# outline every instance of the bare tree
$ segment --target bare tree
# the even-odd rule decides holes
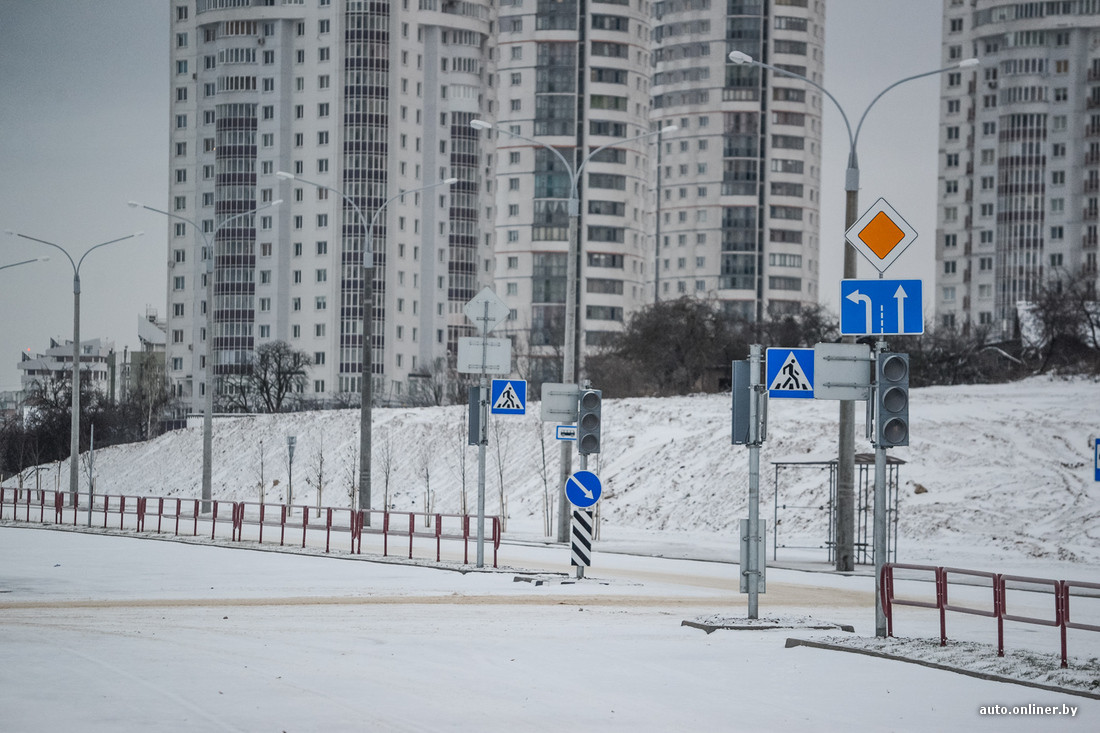
[[[497,419],[491,424],[494,438],[494,455],[497,469],[499,484],[499,511],[501,530],[504,531],[506,525],[507,505],[505,494],[504,468],[509,452],[509,434],[503,421]]]
[[[358,491],[358,445],[353,445],[350,452],[350,460],[344,461],[344,477],[346,489],[346,494],[349,499],[349,505],[353,511],[357,509]]]
[[[381,431],[382,439],[376,442],[377,452],[377,464],[383,471],[383,509],[388,512],[390,505],[390,481],[395,465],[395,453],[392,440],[392,432],[388,429]]]
[[[306,368],[312,365],[312,360],[306,352],[293,349],[286,341],[275,341],[262,344],[256,348],[253,359],[251,376],[255,391],[263,408],[269,413],[282,412],[289,396],[295,392],[304,389],[307,379]]]
[[[316,516],[320,518],[322,503],[322,496],[325,484],[324,467],[325,462],[323,446],[319,446],[315,454],[315,458],[313,468],[313,474],[306,477],[306,484],[316,489]]]
[[[451,431],[452,439],[449,441],[452,449],[451,453],[454,461],[451,465],[452,471],[458,479],[460,491],[459,498],[459,513],[464,515],[468,513],[467,463],[468,441],[468,428],[464,415],[457,423]]]
[[[543,508],[544,530],[545,536],[550,536],[553,532],[549,477],[550,473],[544,427],[541,418],[536,415],[537,419],[533,422],[540,449],[540,458],[538,466],[544,489],[543,496]]]
[[[143,418],[142,432],[145,439],[154,437],[154,420],[159,417],[171,400],[171,396],[169,392],[163,355],[155,355],[150,352],[137,352],[131,355],[133,370],[136,374],[129,393],[129,401]]]
[[[431,510],[432,498],[432,492],[430,486],[432,464],[432,460],[434,456],[434,441],[428,437],[421,445],[419,459],[420,463],[419,467],[421,475],[424,481],[425,499],[425,526],[430,526],[430,518],[429,514]]]

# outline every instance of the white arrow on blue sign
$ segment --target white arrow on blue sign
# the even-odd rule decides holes
[[[769,397],[778,398],[793,398],[814,399],[814,349],[798,348],[768,348],[766,354],[766,381]]]
[[[1095,479],[1098,482],[1100,482],[1100,438],[1095,439],[1094,450]]]
[[[924,333],[923,308],[923,284],[921,280],[881,280],[842,280],[840,298],[840,331],[842,335],[896,335]]]
[[[566,483],[566,491],[567,497],[572,504],[579,508],[587,508],[593,506],[599,499],[602,493],[602,485],[597,475],[589,471],[578,471],[570,476]]]

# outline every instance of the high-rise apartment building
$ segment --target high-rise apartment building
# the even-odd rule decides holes
[[[580,177],[579,337],[583,349],[599,348],[638,309],[657,300],[687,296],[711,299],[732,313],[753,317],[817,302],[818,194],[821,148],[821,95],[804,83],[731,64],[727,53],[737,50],[820,82],[823,72],[824,4],[818,0],[670,0],[648,4],[619,0],[506,0],[500,8],[498,50],[496,289],[514,309],[508,327],[519,348],[520,368],[535,379],[556,379],[560,373],[566,293],[569,175],[584,163]],[[626,141],[673,125],[676,132]],[[552,146],[567,158],[569,169],[546,146]]]
[[[206,339],[213,338],[215,382],[223,385],[245,371],[254,349],[265,342],[282,341],[312,357],[303,400],[330,404],[357,402],[361,381],[364,222],[342,197],[304,182],[313,181],[348,195],[373,224],[374,284],[372,362],[376,393],[384,399],[405,400],[470,329],[460,308],[491,279],[491,233],[481,142],[468,123],[493,108],[491,10],[488,0],[404,0],[392,3],[361,0],[175,0],[171,7],[170,211],[200,224],[201,234],[177,219],[169,225],[168,324],[167,367],[170,383],[189,410],[202,410]],[[451,178],[459,183],[397,198],[397,194]],[[206,258],[213,257],[213,304],[206,302]],[[213,307],[213,333],[206,333],[206,308]],[[259,208],[223,228],[229,216]],[[301,178],[287,181],[274,176],[280,170]],[[280,198],[282,206],[262,208]]]
[[[1096,297],[1100,178],[1100,0],[1066,0],[1035,2],[1007,2],[1003,0],[944,0],[943,57],[946,66],[972,56],[981,60],[980,67],[946,73],[941,81],[940,194],[936,253],[937,263],[935,298],[937,325],[969,332],[978,327],[998,337],[1011,338],[1018,332],[1018,305],[1034,299],[1043,287],[1058,287],[1070,278],[1079,277]]]
[[[707,0],[669,0],[656,4],[654,35],[653,119],[661,125],[676,124],[679,132],[663,141],[659,158],[654,232],[658,246],[652,271],[657,298],[666,299],[690,295],[717,300],[727,311],[751,318],[793,311],[818,300],[819,196],[822,124],[822,94],[802,81],[751,66],[731,64],[727,55],[734,50],[822,84],[824,66],[824,3],[814,0],[732,0],[712,3]]]
[[[215,382],[226,384],[245,371],[257,346],[281,340],[312,357],[304,400],[355,404],[360,388],[364,233],[354,208],[309,180],[349,194],[369,219],[380,211],[374,233],[373,371],[378,395],[405,400],[472,329],[461,308],[483,285],[492,283],[513,312],[501,332],[513,337],[519,372],[537,381],[559,379],[564,332],[571,176],[579,170],[579,330],[582,353],[602,346],[645,304],[686,296],[713,300],[728,312],[752,318],[817,302],[821,94],[805,83],[729,62],[732,49],[820,82],[823,72],[824,0],[504,0],[498,8],[488,0],[173,0],[169,211],[199,223],[200,234],[178,219],[169,224],[167,373],[178,395],[192,411],[203,407],[206,340],[213,338]],[[459,183],[394,199],[394,195],[454,176]],[[206,303],[206,258],[214,257],[213,300]],[[496,126],[488,135],[469,125],[477,118]],[[213,333],[206,334],[207,305],[213,308]],[[224,227],[229,216],[258,210]],[[299,177],[288,182],[274,175],[281,170]]]

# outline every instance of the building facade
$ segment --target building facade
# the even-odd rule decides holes
[[[451,0],[175,0],[172,4],[172,82],[169,210],[179,218],[170,222],[166,369],[176,395],[193,412],[204,402],[206,338],[212,338],[216,384],[245,373],[258,345],[283,340],[312,358],[303,401],[321,404],[356,404],[360,388],[364,227],[354,207],[316,183],[347,194],[374,223],[373,373],[382,399],[407,401],[457,353],[457,340],[473,332],[461,306],[490,282],[512,311],[500,334],[512,337],[518,372],[538,382],[559,380],[564,339],[568,239],[574,220],[580,233],[578,335],[582,355],[606,344],[639,308],[664,299],[707,298],[730,314],[756,319],[817,302],[821,94],[803,82],[729,62],[733,49],[819,82],[823,76],[824,0],[505,0],[500,4]],[[459,183],[397,198],[395,194],[451,178]],[[213,257],[213,296],[207,303],[207,265]],[[496,127],[490,134],[470,126],[478,118]],[[568,205],[575,192],[580,208],[572,220]],[[207,306],[212,307],[213,331],[207,335]]]
[[[73,341],[50,338],[50,346],[43,353],[33,354],[24,352],[17,366],[21,373],[21,386],[24,397],[40,390],[53,390],[68,389],[72,379],[73,357]],[[115,354],[112,342],[99,339],[86,339],[81,341],[79,351],[79,374],[83,391],[95,392],[105,397],[113,396],[115,361]]]
[[[969,332],[977,328],[1000,339],[1019,335],[1019,310],[1046,288],[1060,288],[1076,278],[1094,299],[1097,291],[1097,228],[1100,218],[1100,3],[1096,0],[1060,0],[1056,2],[1007,2],[1003,0],[944,0],[943,59],[945,66],[973,56],[982,61],[979,67],[950,72],[941,79],[940,204],[938,216],[935,304],[937,325]]]
[[[487,113],[492,103],[490,2],[426,0],[383,3],[358,0],[178,0],[171,5],[170,212],[198,224],[198,229],[174,218],[169,225],[167,372],[175,393],[190,411],[201,411],[205,387],[205,339],[213,338],[215,385],[247,372],[254,350],[265,342],[284,341],[312,358],[301,400],[315,404],[357,404],[362,366],[364,253],[369,229],[373,246],[372,373],[381,400],[408,401],[469,328],[460,309],[491,277],[491,229],[488,225],[482,144],[467,122]],[[213,298],[208,304],[206,283],[208,258],[213,257]],[[398,194],[452,178],[459,182],[403,196]],[[213,308],[213,333],[207,333],[206,308]],[[255,210],[256,214],[221,225],[234,215]],[[293,181],[274,176],[281,171],[298,177]]]
[[[579,342],[583,353],[604,346],[637,309],[658,301],[692,296],[712,300],[730,313],[755,318],[817,302],[821,95],[804,83],[734,66],[727,54],[736,49],[820,82],[823,72],[824,4],[818,0],[670,0],[654,3],[628,3],[623,0],[511,0],[500,8],[496,180],[496,283],[514,315],[504,329],[516,342],[521,372],[534,379],[556,380],[560,376],[565,311],[570,173],[576,173],[579,199]],[[567,168],[546,146],[554,147],[566,158]],[[655,134],[673,125],[675,132]]]

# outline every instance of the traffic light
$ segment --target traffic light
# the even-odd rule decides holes
[[[602,391],[587,389],[581,391],[579,397],[578,427],[577,440],[579,453],[586,455],[600,452],[601,413]]]
[[[879,447],[909,446],[909,387],[910,367],[908,354],[883,352],[877,355],[876,374],[876,399],[877,403],[876,432],[876,442]]]

